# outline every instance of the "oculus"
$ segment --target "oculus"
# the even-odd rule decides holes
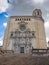
[[[24,31],[26,29],[26,25],[25,24],[21,24],[19,27],[21,31]]]

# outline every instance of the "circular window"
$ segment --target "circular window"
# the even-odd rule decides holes
[[[27,27],[23,24],[20,25],[20,30],[24,31],[26,28]]]

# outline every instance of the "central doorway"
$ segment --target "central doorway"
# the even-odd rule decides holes
[[[20,53],[24,53],[24,47],[20,47]]]

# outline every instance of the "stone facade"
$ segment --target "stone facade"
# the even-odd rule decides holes
[[[2,46],[0,46],[0,50],[2,50]]]
[[[14,53],[30,53],[32,49],[47,49],[46,43],[46,39],[44,25],[44,21],[42,17],[42,13],[40,9],[36,9],[33,11],[33,15],[31,16],[11,16],[7,24],[7,28],[6,28],[4,37],[3,48],[5,50],[12,50],[16,52]]]

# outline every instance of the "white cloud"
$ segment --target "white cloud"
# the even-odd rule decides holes
[[[37,3],[42,3],[46,0],[33,0],[35,4],[36,3],[39,4]]]
[[[8,5],[7,0],[0,0],[0,13],[5,12],[5,11],[8,7]]]
[[[47,37],[46,39],[48,43],[49,39],[49,38]]]
[[[9,16],[5,14],[4,16],[6,17],[10,17]]]
[[[3,23],[3,25],[6,29],[7,25],[7,22]]]
[[[3,40],[4,39],[0,38],[0,46],[4,45],[3,44]]]
[[[47,20],[44,24],[45,28],[49,28],[49,19],[47,19]]]
[[[49,33],[48,35],[49,31],[48,28],[49,30],[49,20],[48,18],[44,24],[46,32],[46,37],[47,35],[46,39],[47,43],[49,40]]]
[[[49,17],[49,13],[45,16]]]

